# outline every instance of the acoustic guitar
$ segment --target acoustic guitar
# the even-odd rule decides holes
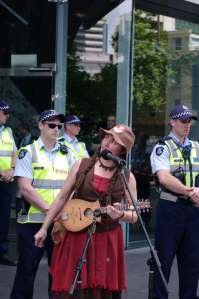
[[[89,226],[92,222],[94,217],[96,216],[97,222],[101,222],[101,218],[100,215],[106,213],[106,207],[100,207],[100,205],[99,201],[91,202],[79,199],[72,199],[68,201],[67,201],[61,213],[61,221],[64,226],[68,231],[77,232],[82,230]],[[138,200],[137,203],[138,208],[143,211],[143,210],[147,211],[151,208],[150,203],[148,200]],[[132,206],[128,208],[121,206],[120,210],[132,210],[133,208]]]

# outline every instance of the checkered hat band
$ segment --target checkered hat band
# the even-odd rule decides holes
[[[189,111],[185,111],[180,113],[179,113],[171,116],[171,119],[176,119],[180,118],[184,116],[188,116],[192,117],[192,113]]]
[[[58,114],[54,112],[53,112],[51,113],[50,113],[46,115],[41,118],[41,121],[43,121],[47,119],[55,116],[56,117],[57,116],[58,118]]]
[[[0,110],[7,110],[11,108],[7,105],[5,106],[0,107]]]

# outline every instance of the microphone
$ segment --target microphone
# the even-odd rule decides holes
[[[101,210],[100,208],[96,209],[95,209],[93,213],[93,216],[98,217],[99,217],[103,214],[104,214]]]
[[[126,165],[126,161],[125,160],[113,155],[111,151],[107,150],[105,150],[101,152],[100,155],[103,159],[108,160],[110,160],[114,162],[120,166],[124,166]]]

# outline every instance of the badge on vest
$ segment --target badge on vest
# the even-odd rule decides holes
[[[22,149],[22,151],[21,149],[18,155],[18,158],[21,159],[23,159],[28,151],[26,149]]]
[[[60,152],[63,154],[68,154],[68,150],[66,145],[62,144],[60,144]]]
[[[156,148],[156,155],[158,156],[162,155],[163,151],[164,151],[164,147],[160,146]]]

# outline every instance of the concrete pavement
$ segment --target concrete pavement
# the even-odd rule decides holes
[[[122,295],[124,299],[148,299],[148,268],[146,262],[149,256],[149,250],[146,248],[140,248],[126,251],[127,272],[128,282],[128,291]],[[15,273],[16,267],[11,267],[0,265],[0,299],[9,299],[9,296],[11,289]],[[44,257],[41,262],[36,281],[35,286],[34,299],[48,299],[47,292],[47,271],[48,273],[47,264]],[[171,283],[169,284],[170,296],[169,298],[174,299],[178,299],[177,293],[178,285],[176,269],[176,263],[173,268],[171,279]]]

